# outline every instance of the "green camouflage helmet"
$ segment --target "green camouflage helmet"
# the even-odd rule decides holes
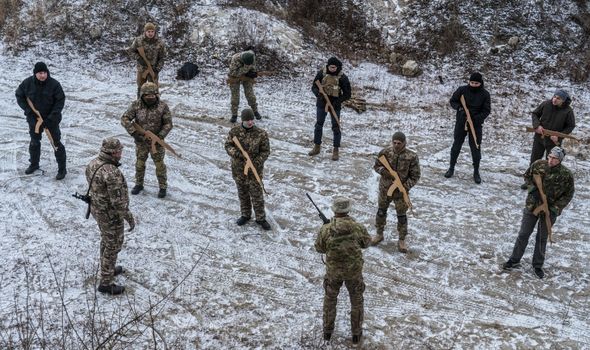
[[[141,96],[148,94],[160,95],[159,94],[158,87],[155,83],[151,82],[145,82],[141,87],[140,92]]]
[[[113,137],[108,137],[110,138],[105,138],[102,143],[101,151],[108,154],[112,154],[115,152],[123,149],[123,146],[118,139]]]

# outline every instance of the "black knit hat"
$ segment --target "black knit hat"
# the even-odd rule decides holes
[[[478,72],[473,72],[475,73],[472,73],[469,79],[469,81],[473,81],[478,82],[483,84],[483,79],[482,75]]]
[[[38,73],[39,72],[45,72],[49,73],[49,71],[46,64],[43,62],[37,62],[34,67],[34,71],[33,69],[34,74]]]
[[[396,132],[392,135],[392,141],[396,140],[401,142],[404,143],[406,142],[406,137],[404,133],[400,131]]]
[[[332,57],[328,59],[327,64],[328,66],[333,65],[337,66],[338,67],[342,67],[342,62],[335,57]]]

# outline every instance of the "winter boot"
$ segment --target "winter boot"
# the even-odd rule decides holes
[[[116,276],[122,274],[124,271],[123,267],[119,265],[120,266],[115,266],[114,271],[114,275]]]
[[[545,275],[544,270],[541,268],[534,268],[534,272],[536,276],[540,279],[543,279]]]
[[[454,166],[453,166],[449,167],[449,168],[444,175],[445,178],[451,178],[454,174]]]
[[[334,147],[333,150],[332,158],[330,158],[334,161],[337,161],[339,158],[339,149],[338,147]]]
[[[114,295],[122,294],[124,292],[125,288],[124,286],[120,286],[115,284],[111,284],[109,285],[100,285],[97,289],[99,292]]]
[[[262,117],[258,111],[257,111],[253,113],[255,114],[254,115],[257,120],[263,119],[262,118]]]
[[[473,177],[474,181],[476,184],[480,184],[481,183],[481,179],[478,168],[474,169],[474,173]]]
[[[353,335],[352,338],[352,343],[355,344],[359,344],[359,342],[360,344],[361,334],[357,335]]]
[[[399,239],[398,242],[398,248],[399,252],[403,253],[407,253],[408,252],[408,248],[404,239]]]
[[[167,191],[166,189],[159,189],[158,195],[157,196],[158,198],[162,198],[166,197]]]
[[[325,332],[323,335],[323,339],[326,341],[330,341],[332,334],[333,333]]]
[[[232,123],[236,123],[237,119],[238,116],[236,115],[232,115],[230,119],[231,124]]]
[[[525,183],[524,183],[519,187],[523,190],[527,190],[528,189],[528,185],[525,181]]]
[[[144,188],[143,185],[136,185],[132,188],[131,193],[132,195],[136,195],[140,193]]]
[[[371,246],[375,246],[377,245],[384,240],[383,229],[384,228],[379,228],[381,229],[377,229],[376,235],[371,239]]]
[[[55,178],[57,179],[55,180],[60,180],[64,179],[67,173],[66,169],[58,169],[58,172]]]
[[[35,171],[39,169],[39,165],[37,163],[36,165],[32,164],[27,168],[26,168],[24,173],[28,175],[33,173]]]
[[[515,263],[510,260],[509,260],[502,264],[502,269],[505,270],[509,270],[517,266],[518,264],[519,263]]]
[[[250,219],[249,217],[241,216],[237,219],[236,224],[239,226],[241,226],[247,223]]]
[[[312,150],[307,154],[310,156],[314,156],[320,153],[320,145],[318,144],[314,144],[314,146]]]
[[[260,225],[264,230],[271,230],[271,227],[269,223],[264,219],[260,220],[256,220],[256,223]]]

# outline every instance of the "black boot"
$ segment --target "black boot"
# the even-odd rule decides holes
[[[158,198],[162,198],[166,197],[167,191],[166,189],[160,189],[158,193]]]
[[[454,166],[453,166],[449,167],[449,168],[444,175],[445,178],[451,178],[453,176],[454,172]]]
[[[25,170],[25,174],[32,174],[34,171],[39,169],[39,165],[37,164],[32,164],[27,168]]]
[[[242,216],[237,219],[236,224],[239,226],[241,226],[247,223],[250,219],[249,217]]]
[[[57,179],[55,180],[60,180],[64,179],[67,173],[66,169],[65,168],[63,169],[58,169],[58,172],[55,178]]]
[[[361,335],[353,335],[352,338],[352,343],[354,344],[358,344],[360,341]]]
[[[543,279],[545,275],[544,270],[541,268],[534,268],[534,272],[539,279]]]
[[[120,266],[115,266],[114,271],[114,275],[116,276],[122,274],[124,271],[123,267],[119,265]]]
[[[25,170],[25,174],[30,174],[34,172],[35,170],[39,169],[40,153],[40,141],[36,140],[31,140],[29,145],[30,163],[29,167]]]
[[[479,170],[478,169],[474,169],[474,176],[473,174],[474,181],[476,184],[480,184],[481,182],[481,178],[479,172]]]
[[[330,341],[332,335],[333,334],[329,332],[325,332],[323,335],[324,340],[326,341]]]
[[[256,220],[256,223],[260,225],[264,230],[271,230],[271,227],[269,223],[264,219],[260,220]]]
[[[114,295],[122,294],[124,292],[125,288],[124,286],[120,286],[115,284],[111,284],[109,285],[100,285],[97,289],[99,292]]]
[[[258,120],[262,119],[262,117],[258,111],[256,111],[255,113],[254,111],[255,118]]]
[[[237,115],[232,115],[230,119],[231,124],[232,123],[236,123],[237,119]]]
[[[136,195],[140,193],[144,188],[143,185],[136,185],[132,188],[131,193],[132,195]]]

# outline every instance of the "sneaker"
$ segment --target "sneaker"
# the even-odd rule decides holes
[[[262,118],[262,117],[258,111],[257,111],[253,113],[255,114],[254,115],[257,120],[263,119]]]
[[[31,164],[28,168],[26,168],[24,173],[28,175],[33,173],[35,171],[39,169],[39,165],[35,165]]]
[[[241,226],[247,223],[250,219],[249,217],[241,216],[241,217],[237,219],[236,224],[239,226]]]
[[[271,230],[271,227],[269,223],[264,219],[260,220],[256,220],[256,223],[260,225],[264,230]]]
[[[121,294],[124,292],[125,288],[124,286],[120,286],[115,284],[112,284],[108,285],[100,285],[97,289],[99,292],[107,294],[116,295]]]
[[[64,179],[67,173],[68,172],[64,169],[60,170],[58,170],[58,172],[55,178],[56,180],[60,180]]]
[[[534,268],[534,272],[536,276],[540,279],[543,279],[545,275],[544,270],[541,268]]]
[[[450,167],[446,172],[444,175],[445,178],[451,178],[454,174],[454,167]]]
[[[122,266],[115,266],[114,271],[114,275],[116,276],[121,274],[125,271],[124,270]]]
[[[332,333],[328,332],[326,332],[323,334],[323,338],[325,341],[329,341],[331,339]]]
[[[231,124],[232,123],[236,123],[237,119],[237,115],[232,115],[230,119]]]
[[[132,188],[131,193],[132,195],[136,195],[140,193],[144,188],[143,185],[136,185]]]
[[[519,263],[515,263],[509,260],[508,261],[502,264],[502,269],[505,270],[509,270],[517,266],[518,264]]]
[[[162,198],[166,197],[167,191],[166,189],[160,189],[157,196],[158,198]]]

